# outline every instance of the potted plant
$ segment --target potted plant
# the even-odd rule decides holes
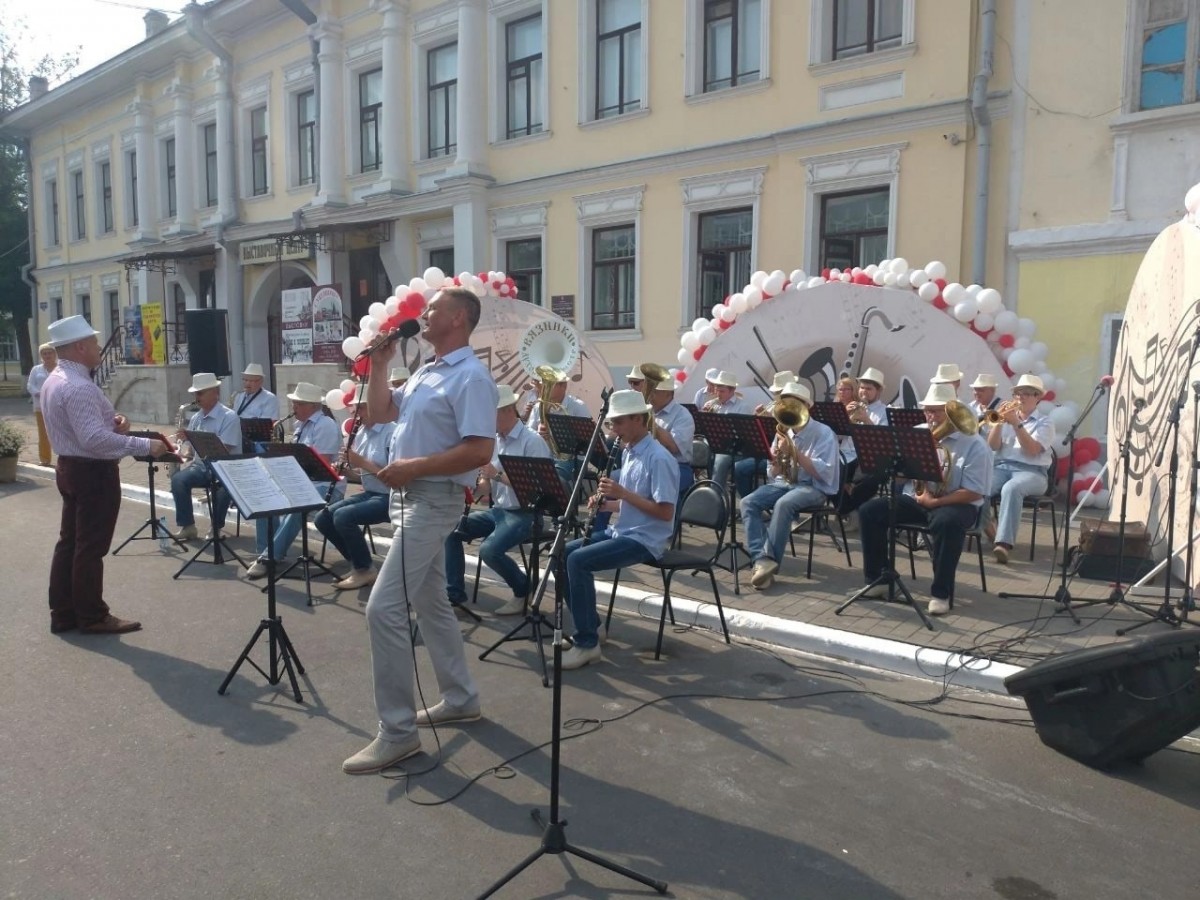
[[[0,420],[0,483],[15,482],[16,476],[18,454],[25,441],[24,434],[8,421]]]

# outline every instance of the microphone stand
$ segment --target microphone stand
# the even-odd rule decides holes
[[[1070,543],[1069,539],[1071,522],[1071,505],[1068,498],[1067,513],[1062,558],[1060,562],[1060,584],[1053,594],[1028,594],[1001,592],[997,595],[1001,598],[1051,600],[1055,602],[1054,615],[1066,611],[1076,625],[1081,623],[1072,606],[1073,600],[1069,587]],[[1072,484],[1074,475],[1074,443],[1077,430],[1088,416],[1108,385],[1103,379],[1094,390],[1091,398],[1069,430],[1066,436],[1068,447],[1068,464],[1067,483],[1068,487]],[[1098,601],[1083,601],[1089,603]]]
[[[531,814],[534,821],[543,831],[540,846],[493,884],[480,896],[481,900],[491,896],[544,855],[567,853],[650,887],[660,894],[666,894],[667,882],[653,879],[569,843],[564,830],[567,823],[559,818],[562,695],[563,593],[566,585],[565,556],[566,535],[571,529],[571,517],[581,495],[585,466],[580,466],[564,516],[560,520],[537,591],[532,608],[538,609],[553,574],[555,582],[553,661],[552,717],[549,821],[543,821],[540,810],[534,809]],[[610,390],[602,392],[602,405],[584,459],[590,460],[608,410]]]

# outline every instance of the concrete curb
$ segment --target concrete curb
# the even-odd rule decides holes
[[[959,653],[884,639],[725,607],[726,619],[731,637],[836,659],[930,681],[940,685],[963,687],[1007,695],[1002,681],[1022,668]],[[704,627],[720,635],[720,621],[715,604],[674,596],[672,604],[677,624]],[[615,608],[624,613],[658,621],[661,615],[662,595],[625,587],[618,587]],[[123,483],[123,498],[149,505],[149,490],[145,487]],[[49,480],[53,478],[53,469],[22,462],[18,469],[28,476]],[[174,509],[170,491],[155,490],[156,502],[164,511]],[[611,583],[597,580],[597,594],[601,599],[612,590]],[[207,518],[207,507],[197,502],[195,509],[198,518]],[[391,538],[376,537],[376,544],[390,547]],[[468,555],[467,559],[474,564],[475,557]]]

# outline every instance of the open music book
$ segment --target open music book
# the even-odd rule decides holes
[[[213,461],[212,467],[245,519],[319,508],[325,505],[323,498],[295,458],[290,456],[278,456]]]

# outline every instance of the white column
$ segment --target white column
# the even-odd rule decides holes
[[[319,41],[318,59],[320,70],[320,107],[318,113],[318,141],[320,189],[313,205],[337,205],[344,203],[344,184],[345,170],[343,149],[346,124],[343,112],[342,71],[344,62],[341,39],[342,31],[341,24],[323,15],[311,29],[312,35]]]
[[[243,281],[237,243],[231,242],[217,246],[214,282],[216,307],[228,309],[231,372],[238,373],[242,372],[246,364],[245,315],[243,292]]]
[[[169,89],[174,99],[175,180],[176,188],[176,213],[174,225],[167,230],[171,233],[190,232],[195,230],[195,181],[194,148],[196,134],[192,126],[192,93],[190,87],[177,82]]]
[[[485,271],[490,268],[487,264],[486,246],[488,231],[486,189],[480,184],[469,189],[465,198],[455,203],[453,207],[453,225],[455,260],[455,267],[458,272],[466,271],[473,272]]]
[[[236,200],[235,167],[236,149],[234,143],[234,108],[232,92],[231,66],[219,60],[215,64],[218,75],[216,133],[218,152],[218,212],[221,223],[233,221],[237,212]]]
[[[378,192],[409,192],[408,165],[410,150],[407,143],[405,101],[405,86],[411,82],[405,69],[407,39],[406,3],[401,0],[374,0],[373,7],[382,13],[382,78],[383,82],[381,128],[382,157]]]
[[[131,106],[134,114],[134,144],[137,185],[136,207],[138,224],[134,237],[135,241],[157,241],[157,230],[155,224],[158,219],[155,202],[157,192],[154,165],[153,112],[152,105],[139,97]]]
[[[483,0],[459,0],[457,58],[458,62],[456,123],[457,133],[457,146],[455,163],[447,172],[451,175],[487,174],[486,159],[486,102],[487,94],[486,71],[486,15]]]

